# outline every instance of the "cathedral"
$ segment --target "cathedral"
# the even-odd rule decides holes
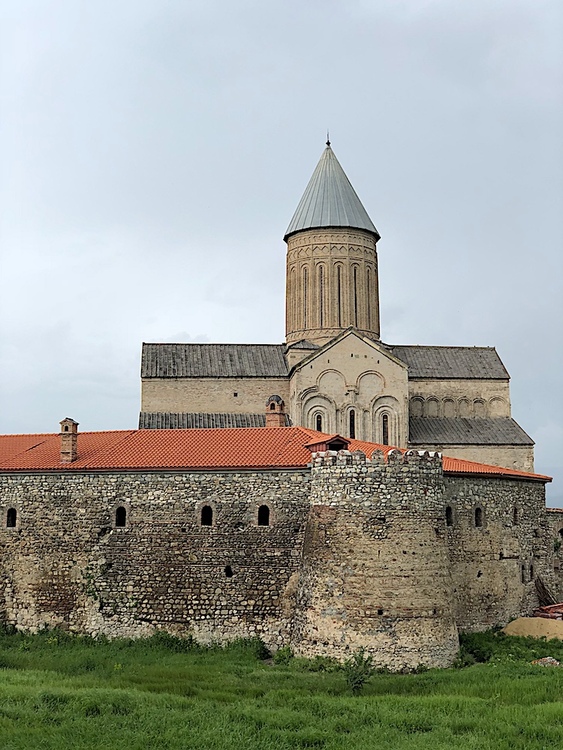
[[[494,348],[384,344],[380,337],[379,282],[377,247],[380,235],[327,141],[325,148],[286,231],[286,343],[277,344],[143,344],[141,371],[142,387],[140,429],[260,427],[266,424],[265,404],[270,397],[271,419],[278,419],[280,425],[301,426],[321,432],[402,448],[441,451],[452,457],[533,472],[533,441],[511,416],[509,374]]]

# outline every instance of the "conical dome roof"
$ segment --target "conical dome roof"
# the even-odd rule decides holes
[[[312,228],[347,227],[365,230],[375,235],[377,241],[380,236],[331,148],[329,140],[322,155],[285,233],[284,240],[295,233]]]

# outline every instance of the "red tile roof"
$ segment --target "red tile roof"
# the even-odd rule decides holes
[[[241,428],[138,430],[94,432],[83,432],[78,435],[78,459],[66,464],[60,462],[60,434],[14,435],[0,436],[0,472],[51,471],[77,472],[102,470],[215,469],[235,469],[303,468],[311,461],[311,453],[305,446],[312,442],[325,441],[331,436],[302,427],[282,427],[278,428]],[[449,474],[480,475],[521,478],[542,481],[551,481],[550,477],[453,458],[443,457],[444,471]],[[359,440],[350,440],[349,450],[362,450],[368,457],[379,448],[386,454],[393,448]]]

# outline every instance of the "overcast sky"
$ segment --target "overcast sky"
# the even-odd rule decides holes
[[[43,0],[4,0],[0,7],[0,359],[0,432],[54,432],[65,415],[80,421],[80,430],[135,428],[139,410],[139,366],[141,341],[280,342],[284,339],[284,231],[324,147],[328,127],[334,151],[382,236],[379,246],[382,338],[388,343],[495,346],[510,373],[513,416],[536,441],[536,471],[554,475],[549,502],[563,504],[563,99],[563,5],[560,0],[249,0]]]

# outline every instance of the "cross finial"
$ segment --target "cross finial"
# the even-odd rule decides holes
[[[327,135],[326,146],[329,147],[330,147],[331,144],[329,135],[329,131],[327,128]]]

